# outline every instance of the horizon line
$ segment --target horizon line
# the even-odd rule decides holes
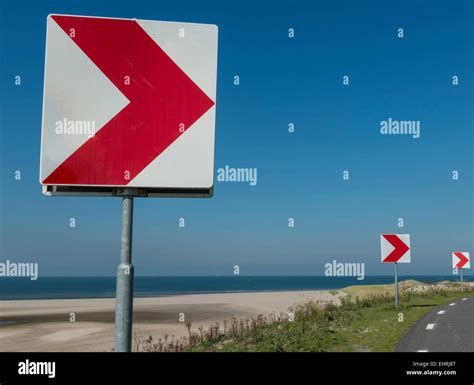
[[[274,277],[311,277],[338,278],[357,278],[357,276],[334,276],[318,275],[304,274],[282,275],[263,275],[255,274],[257,275],[240,274],[238,275],[231,274],[227,275],[135,275],[135,277],[146,278],[208,278],[212,277],[216,278],[223,277]],[[40,275],[37,279],[44,278],[116,278],[116,275]],[[445,277],[447,276],[460,277],[460,275],[454,274],[400,274],[397,276],[424,277],[434,277],[441,276]],[[372,275],[365,275],[365,277],[393,277],[393,274],[374,274]],[[0,278],[30,278],[28,277],[17,277],[1,276]],[[464,273],[464,276],[468,275],[472,275],[472,273]]]

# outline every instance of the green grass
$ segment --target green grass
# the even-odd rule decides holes
[[[364,298],[373,295],[386,295],[384,294],[391,295],[394,291],[394,285],[357,285],[355,286],[350,286],[343,289],[341,291],[354,297]]]
[[[365,298],[369,296],[376,295],[393,295],[395,287],[394,284],[387,284],[383,285],[356,285],[347,287],[342,289],[341,291],[354,297]],[[404,289],[416,287],[423,286],[423,283],[415,280],[405,280],[399,283],[400,291],[403,291]],[[447,284],[450,288],[454,288],[456,285],[448,282]]]
[[[401,294],[399,309],[395,309],[393,296],[389,295],[383,284],[371,291],[364,290],[357,292],[361,296],[352,301],[350,295],[343,300],[341,306],[330,305],[322,309],[318,304],[308,303],[295,309],[295,319],[291,322],[287,320],[272,322],[264,321],[256,322],[253,327],[233,331],[224,335],[218,335],[211,339],[200,341],[190,348],[191,351],[240,351],[263,352],[290,351],[311,351],[315,352],[330,351],[373,351],[378,352],[393,351],[404,334],[418,319],[438,305],[446,303],[458,298],[473,295],[473,293],[445,292],[416,294],[407,292]],[[349,288],[345,293],[357,293]],[[403,322],[398,320],[402,314]]]

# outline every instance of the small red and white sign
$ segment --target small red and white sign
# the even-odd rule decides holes
[[[387,263],[391,262],[394,263],[411,263],[410,238],[410,234],[381,234],[381,261]]]
[[[46,186],[141,187],[158,188],[211,188],[213,184],[215,112],[217,67],[217,29],[216,25],[94,17],[59,15],[48,15],[47,28],[40,174],[40,183]]]
[[[453,252],[452,255],[453,269],[457,268],[458,269],[469,269],[471,268],[470,263],[470,257],[469,252]]]

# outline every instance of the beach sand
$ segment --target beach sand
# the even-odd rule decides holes
[[[83,351],[87,352],[98,351],[112,351],[114,343],[114,321],[115,299],[68,299],[66,300],[26,300],[0,301],[0,332],[0,351],[21,351],[25,352],[38,351]],[[277,316],[281,313],[288,314],[290,308],[298,303],[310,300],[338,303],[338,298],[326,291],[291,291],[283,292],[233,293],[185,295],[134,299],[134,334],[144,338],[151,334],[155,340],[167,334],[178,338],[189,334],[184,323],[191,322],[193,331],[197,332],[199,326],[207,327],[212,324],[232,317],[243,318],[255,317],[259,314],[266,315],[274,312]],[[184,313],[185,321],[179,322],[180,313]],[[70,322],[73,312],[76,322]],[[8,325],[4,322],[14,322]]]

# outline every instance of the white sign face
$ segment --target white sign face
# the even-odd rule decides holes
[[[217,29],[215,25],[77,16],[49,15],[47,19],[47,32],[40,176],[40,183],[47,186],[71,186],[165,188],[212,188],[213,184],[217,62]]]
[[[395,263],[411,263],[410,234],[381,234],[381,261],[386,263],[390,262]]]
[[[469,252],[453,252],[452,255],[452,263],[453,269],[469,269],[471,268],[470,263],[470,257]]]

